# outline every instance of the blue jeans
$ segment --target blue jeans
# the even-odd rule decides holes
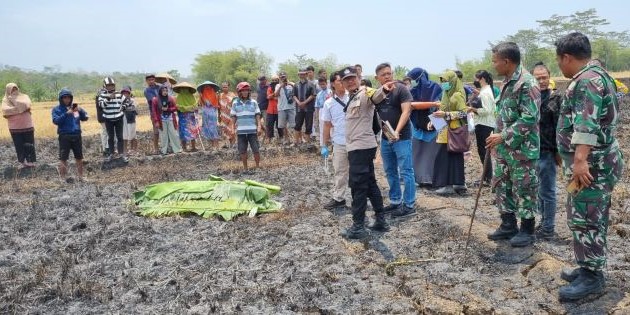
[[[384,168],[389,186],[389,199],[391,204],[401,204],[403,201],[405,206],[413,208],[415,204],[415,183],[412,159],[412,147],[411,140],[401,140],[391,143],[386,139],[382,139],[381,144],[381,154]],[[404,184],[404,196],[401,192],[401,187],[400,185],[401,177]]]
[[[556,171],[555,153],[553,152],[542,151],[540,154],[540,158],[537,163],[537,168],[539,180],[538,197],[538,211],[542,217],[541,225],[544,230],[549,231],[554,231],[555,225],[556,203]]]

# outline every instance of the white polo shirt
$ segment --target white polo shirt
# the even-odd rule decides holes
[[[333,143],[339,145],[346,145],[346,140],[345,129],[346,119],[342,104],[335,100],[336,95],[334,93],[331,97],[325,101],[322,110],[322,118],[324,122],[328,121],[332,123],[333,129],[331,134],[331,138]],[[349,100],[349,94],[346,92],[340,99],[343,103],[347,104]]]

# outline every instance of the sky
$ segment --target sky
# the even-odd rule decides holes
[[[207,0],[144,0],[72,1],[24,0],[4,3],[0,15],[0,64],[41,71],[45,66],[58,67],[61,71],[136,72],[156,73],[176,69],[184,76],[189,76],[196,56],[211,51],[221,51],[239,47],[256,48],[274,58],[274,70],[277,64],[304,54],[317,60],[333,54],[341,64],[362,64],[365,73],[370,74],[378,63],[385,62],[410,68],[420,66],[432,73],[454,68],[456,59],[480,59],[491,41],[495,42],[522,29],[537,28],[536,20],[546,19],[554,14],[565,15],[593,8],[611,23],[605,30],[630,30],[630,1],[563,0],[495,1],[417,1],[240,0],[223,1]]]

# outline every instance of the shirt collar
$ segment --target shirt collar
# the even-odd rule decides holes
[[[576,79],[578,77],[583,73],[589,69],[593,67],[597,66],[597,64],[595,61],[591,60],[578,71],[572,78],[572,79]]]
[[[509,79],[506,77],[503,82],[505,84],[511,81],[517,81],[520,79],[522,72],[522,66],[520,63],[516,68],[514,73],[513,74]]]

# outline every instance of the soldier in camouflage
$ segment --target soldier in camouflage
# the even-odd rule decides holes
[[[568,225],[573,234],[574,252],[579,268],[570,271],[564,270],[560,276],[571,283],[559,289],[560,300],[574,300],[583,298],[592,293],[603,292],[605,281],[602,271],[606,263],[607,233],[612,190],[621,177],[624,164],[623,157],[614,134],[618,118],[619,107],[614,80],[601,66],[591,60],[591,47],[588,38],[580,33],[570,33],[556,42],[556,50],[558,65],[565,77],[572,78],[564,95],[557,127],[557,139],[558,149],[563,161],[563,171],[569,180],[568,187],[569,194],[566,205]]]
[[[489,136],[486,141],[486,148],[495,150],[496,162],[493,179],[493,188],[496,194],[496,203],[500,211],[502,223],[497,230],[487,236],[490,240],[495,240],[509,239],[512,247],[523,247],[531,245],[535,240],[535,209],[537,209],[537,199],[538,179],[536,171],[536,164],[540,154],[539,113],[541,98],[539,89],[534,77],[523,68],[520,63],[520,49],[514,42],[503,42],[492,49],[492,57],[493,65],[498,74],[505,77],[500,98],[497,104],[498,116],[496,133]],[[520,230],[517,225],[517,215],[521,220]]]

